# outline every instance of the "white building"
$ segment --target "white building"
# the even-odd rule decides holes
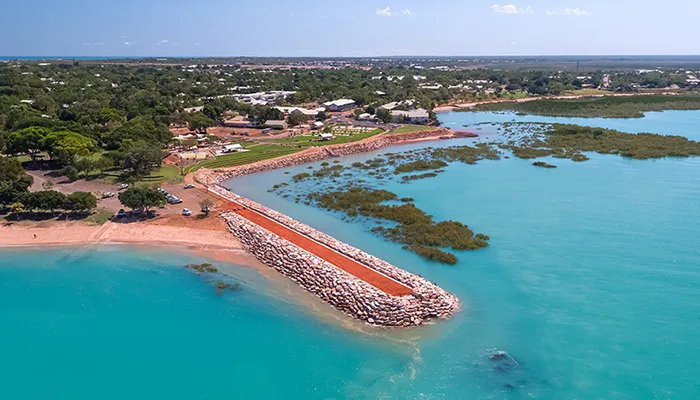
[[[239,144],[231,144],[229,145],[225,145],[222,150],[223,153],[230,153],[237,152],[243,150],[243,147]]]
[[[184,108],[184,110],[182,111],[189,113],[200,112],[202,111],[204,107],[202,106],[198,106],[194,107]]]
[[[340,99],[338,100],[330,101],[323,104],[326,109],[330,111],[335,112],[347,110],[355,107],[356,105],[355,101],[351,99]]]
[[[429,120],[429,113],[426,109],[419,108],[419,109],[408,111],[403,111],[397,110],[391,111],[392,118],[392,122],[396,123],[399,122],[422,123],[427,123]]]

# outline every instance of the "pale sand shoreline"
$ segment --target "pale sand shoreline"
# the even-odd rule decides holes
[[[102,244],[121,244],[178,246],[187,248],[210,249],[234,251],[247,254],[243,245],[236,238],[226,231],[162,225],[156,225],[148,223],[137,223],[123,224],[107,222],[101,226],[92,226],[79,223],[52,223],[46,227],[30,227],[12,224],[0,227],[0,247],[17,247],[28,246],[33,247],[71,245]]]

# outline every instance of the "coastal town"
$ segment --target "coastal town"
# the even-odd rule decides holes
[[[209,400],[335,400],[698,399],[700,317],[700,131],[700,47],[694,32],[700,3],[677,0],[624,2],[543,0],[535,2],[189,2],[185,1],[57,2],[34,0],[4,3],[0,45],[0,305],[0,400]]]
[[[182,91],[189,84],[189,93],[175,93],[168,108],[161,104],[139,111],[140,103],[129,104],[134,97],[147,95],[141,90],[122,92],[124,84],[110,70],[133,67],[107,64],[65,65],[55,61],[48,63],[8,62],[0,71],[6,76],[47,87],[44,94],[18,89],[5,106],[3,144],[8,183],[2,198],[6,213],[0,241],[2,245],[49,245],[87,243],[158,243],[227,252],[229,257],[256,259],[351,317],[375,326],[408,327],[451,316],[461,308],[458,299],[434,285],[223,188],[222,181],[243,175],[373,151],[401,143],[477,136],[474,131],[441,129],[435,112],[490,107],[522,107],[547,101],[583,101],[642,98],[662,104],[672,102],[695,108],[692,88],[698,84],[695,71],[640,70],[611,73],[596,71],[581,75],[559,71],[545,78],[551,82],[545,87],[518,72],[504,78],[431,62],[403,66],[399,60],[393,68],[408,68],[411,73],[367,65],[344,64],[284,65],[214,64],[150,65],[152,74],[167,69]],[[284,80],[300,73],[323,73],[348,80],[361,73],[367,85],[360,93],[353,87],[347,93],[354,96],[316,96],[308,86],[290,87]],[[100,108],[99,101],[85,104],[66,95],[78,75],[91,78],[83,89],[128,94],[122,106],[113,100]],[[260,76],[281,82],[275,87],[260,84]],[[658,87],[650,87],[649,75],[660,79]],[[633,82],[644,76],[647,88]],[[466,71],[470,79],[453,80]],[[227,88],[234,77],[239,84]]]

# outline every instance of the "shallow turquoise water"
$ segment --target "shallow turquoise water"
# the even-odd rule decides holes
[[[463,128],[464,126],[490,122],[494,123],[513,122],[540,122],[574,124],[612,129],[633,133],[649,132],[654,133],[685,136],[694,140],[700,140],[700,111],[673,111],[653,112],[646,113],[644,118],[619,119],[609,118],[584,118],[550,117],[531,115],[520,115],[510,112],[447,112],[438,114],[440,120],[444,126],[453,129]]]
[[[461,297],[466,308],[454,318],[431,328],[385,337],[355,333],[303,310],[251,268],[233,268],[244,290],[217,295],[207,280],[179,267],[194,256],[120,248],[72,249],[39,251],[13,250],[0,252],[0,360],[1,387],[0,398],[113,398],[462,399],[653,399],[697,399],[700,370],[700,247],[700,158],[639,161],[591,154],[591,161],[547,160],[560,168],[550,170],[530,166],[531,161],[514,159],[482,162],[474,166],[453,163],[438,177],[405,184],[385,183],[382,187],[407,197],[439,219],[457,219],[491,236],[491,248],[458,254],[460,261],[455,267],[429,263],[368,232],[369,224],[343,222],[340,216],[290,201],[265,190],[307,167],[303,166],[240,178],[229,183],[234,190],[433,281]],[[492,348],[507,351],[519,364],[500,367],[486,357]],[[680,126],[679,117],[697,118],[698,112],[671,114],[667,126]],[[408,145],[400,148],[454,145],[465,140]],[[372,154],[342,158],[344,165],[369,158]],[[643,125],[643,120],[625,120]]]

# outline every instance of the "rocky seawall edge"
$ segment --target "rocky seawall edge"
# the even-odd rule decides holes
[[[418,326],[435,319],[448,319],[460,309],[460,302],[455,296],[427,280],[353,247],[283,214],[234,193],[218,184],[223,181],[238,176],[317,161],[330,157],[372,151],[400,142],[426,138],[451,137],[451,132],[443,129],[402,134],[383,135],[377,139],[312,149],[289,156],[246,165],[213,171],[203,170],[195,176],[196,180],[208,187],[209,191],[267,217],[293,230],[410,288],[412,294],[404,296],[390,295],[239,215],[233,212],[221,214],[229,230],[245,244],[251,254],[316,296],[352,317],[372,325],[384,327],[409,327]]]

